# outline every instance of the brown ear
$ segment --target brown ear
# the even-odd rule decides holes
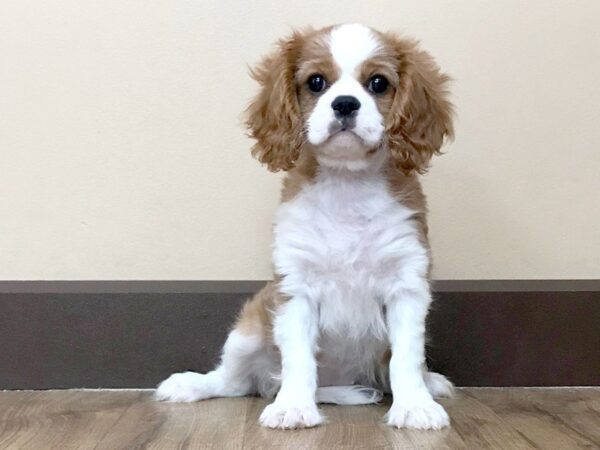
[[[389,149],[394,158],[396,167],[407,175],[426,172],[432,156],[438,154],[445,138],[453,138],[453,126],[452,122],[453,108],[448,99],[448,85],[450,78],[441,72],[438,66],[430,55],[419,49],[416,42],[387,36],[393,43],[397,56],[400,82],[388,117],[386,131]]]
[[[261,86],[260,91],[247,108],[246,113],[246,121],[249,131],[249,136],[257,140],[252,149],[252,155],[262,163],[266,164],[271,171],[287,170],[293,167],[300,154],[300,148],[303,142],[303,130],[295,80],[295,73],[303,39],[302,35],[298,32],[294,32],[291,36],[278,42],[276,50],[267,56],[251,71],[251,75]]]

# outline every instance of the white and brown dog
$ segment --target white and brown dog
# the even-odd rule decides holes
[[[354,24],[297,32],[280,42],[252,73],[262,88],[247,110],[247,125],[256,142],[252,153],[272,171],[286,170],[281,203],[275,217],[273,255],[275,279],[246,304],[224,347],[221,364],[207,375],[190,372],[174,374],[160,384],[155,395],[158,400],[190,402],[213,397],[241,396],[255,393],[276,398],[260,415],[260,424],[274,428],[314,427],[324,421],[316,403],[363,404],[379,402],[382,392],[392,392],[394,401],[385,419],[390,426],[437,430],[450,424],[447,413],[432,397],[452,395],[452,384],[442,375],[426,371],[425,360],[425,320],[432,299],[429,286],[430,254],[427,236],[426,205],[417,175],[425,172],[432,156],[439,153],[445,137],[452,136],[452,107],[448,100],[448,77],[440,72],[433,59],[412,41]]]

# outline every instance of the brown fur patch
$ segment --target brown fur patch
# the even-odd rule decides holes
[[[337,81],[340,75],[339,69],[334,62],[326,38],[330,30],[328,27],[312,37],[305,45],[302,52],[296,76],[296,82],[300,108],[304,121],[308,120],[309,115],[313,110],[320,96],[320,93],[313,93],[308,87],[307,82],[312,75],[318,74],[323,76],[326,81],[327,85],[331,85]]]
[[[316,175],[318,165],[313,150],[306,148],[301,155],[295,167],[287,173],[283,181],[283,186],[281,196],[281,201],[284,202],[292,200],[302,189],[305,186],[313,180]]]
[[[386,46],[394,51],[397,63],[397,71],[400,77],[393,103],[386,119],[386,135],[388,148],[395,160],[395,166],[406,174],[426,172],[432,156],[439,153],[445,138],[453,138],[453,126],[452,122],[453,108],[448,99],[448,84],[451,78],[443,74],[431,56],[418,48],[417,41],[401,38],[389,33],[380,35]]]
[[[358,79],[365,87],[369,80],[375,75],[382,75],[386,77],[390,83],[390,89],[382,95],[374,97],[377,98],[381,96],[384,96],[390,93],[393,94],[398,86],[400,77],[397,71],[397,63],[396,56],[392,54],[383,47],[377,54],[362,63],[359,68]]]
[[[420,243],[424,246],[428,253],[430,252],[430,246],[428,236],[428,230],[427,217],[428,209],[425,195],[423,192],[421,184],[416,174],[408,175],[401,171],[397,170],[394,160],[390,160],[390,164],[386,168],[385,172],[390,192],[398,202],[414,211],[413,219],[415,222],[419,233],[418,235]],[[429,278],[432,265],[430,256],[429,260],[428,275]]]
[[[395,54],[388,48],[384,46],[375,56],[363,62],[359,68],[359,80],[366,88],[370,79],[375,75],[382,75],[388,80],[390,84],[387,90],[381,94],[372,94],[379,111],[386,120],[390,116],[390,112],[394,104],[394,100],[399,84],[400,77],[397,71],[397,62]]]
[[[270,281],[251,299],[245,303],[239,315],[235,328],[241,333],[245,335],[260,335],[267,341],[271,339],[272,329],[272,314],[281,302],[282,298],[277,289],[277,281]]]
[[[258,94],[246,109],[246,121],[249,131],[249,136],[257,140],[251,152],[260,162],[266,164],[270,171],[287,170],[291,168],[298,157],[304,139],[303,124],[297,97],[295,76],[300,55],[307,36],[311,35],[314,31],[307,31],[303,33],[295,32],[289,38],[279,41],[274,52],[265,57],[251,72],[251,76],[260,84],[261,88]]]
[[[316,73],[323,74],[330,83],[337,79],[338,74],[332,62],[325,37],[329,31],[329,27],[319,30],[308,29],[293,32],[291,36],[278,42],[274,51],[268,55],[251,71],[251,75],[260,85],[259,93],[251,102],[246,111],[246,121],[250,137],[256,140],[251,152],[260,162],[266,164],[270,171],[289,170],[293,168],[299,157],[306,140],[304,126],[304,122],[316,103],[318,96],[310,92],[306,85],[307,78]]]

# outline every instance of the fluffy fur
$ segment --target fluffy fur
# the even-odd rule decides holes
[[[221,364],[207,375],[190,372],[175,374],[160,384],[155,395],[159,400],[194,401],[212,397],[257,394],[276,398],[261,414],[260,424],[274,428],[295,428],[316,426],[324,421],[316,403],[362,404],[379,402],[382,392],[392,392],[394,400],[386,419],[390,426],[437,430],[449,424],[448,415],[432,397],[452,395],[452,384],[441,375],[426,371],[425,362],[425,320],[431,301],[429,282],[430,263],[425,200],[416,174],[425,172],[433,155],[438,154],[445,138],[452,135],[452,109],[447,97],[448,77],[441,73],[431,57],[413,41],[374,31],[361,25],[343,25],[294,33],[284,40],[251,72],[262,88],[247,110],[249,134],[256,141],[251,153],[272,171],[286,170],[281,204],[275,218],[273,256],[275,279],[246,304],[224,347]],[[360,108],[343,118],[331,103],[340,96],[351,96],[360,102]],[[372,89],[373,76],[384,77],[390,85],[380,93]],[[310,78],[317,74],[326,81],[322,91],[310,90]]]

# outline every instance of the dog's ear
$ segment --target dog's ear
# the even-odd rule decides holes
[[[287,170],[291,169],[298,158],[303,141],[303,128],[295,79],[295,73],[304,38],[302,33],[294,32],[291,36],[278,42],[275,51],[264,58],[256,67],[251,70],[251,75],[260,85],[260,91],[251,102],[246,111],[246,121],[249,131],[249,136],[257,140],[252,149],[252,155],[267,166],[272,171]]]
[[[450,78],[445,74],[441,73],[439,68],[431,56],[420,49],[415,41],[388,35],[386,37],[393,46],[396,54],[399,79],[400,80],[386,124],[387,145],[394,159],[396,167],[407,175],[426,172],[432,156],[440,153],[440,149],[446,138],[451,139],[453,135],[453,108],[448,99],[448,85]]]

